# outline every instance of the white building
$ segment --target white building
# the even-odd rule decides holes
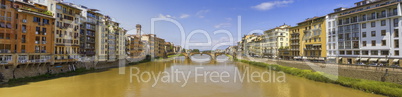
[[[264,37],[263,41],[264,41],[262,46],[263,50],[263,55],[267,56],[270,58],[275,58],[277,57],[279,53],[278,49],[281,48],[289,47],[289,30],[290,26],[285,24],[278,27],[265,31],[263,37]]]
[[[400,33],[402,16],[401,11],[401,0],[365,0],[360,2],[355,3],[355,7],[347,9],[343,9],[337,10],[329,16],[338,15],[335,19],[337,21],[336,25],[338,29],[336,34],[338,35],[337,39],[338,45],[338,49],[339,53],[334,54],[329,52],[329,55],[338,55],[339,62],[345,64],[354,64],[359,62],[366,63],[380,63],[392,65],[395,64],[401,64],[400,59],[402,59],[400,55],[401,48],[399,47],[401,38]],[[335,42],[329,42],[328,45],[333,44]],[[335,21],[329,18],[327,19]],[[337,49],[332,49],[333,51]]]

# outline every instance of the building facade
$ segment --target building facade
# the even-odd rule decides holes
[[[264,49],[263,52],[265,56],[268,56],[268,58],[277,58],[278,56],[278,50],[281,48],[285,48],[289,46],[289,30],[290,26],[285,24],[278,27],[265,31],[263,37],[264,37],[263,42],[264,40],[262,47]]]
[[[54,37],[55,39],[55,45],[54,49],[55,55],[54,54],[55,60],[56,58],[55,63],[61,63],[76,62],[78,61],[80,48],[79,46],[80,40],[80,32],[79,34],[80,24],[81,10],[76,7],[75,7],[68,3],[59,2],[55,2],[56,8],[54,11],[56,19],[55,20],[55,33]]]
[[[399,47],[400,43],[400,36],[399,38],[401,28],[400,24],[401,20],[401,0],[365,0],[355,3],[355,7],[345,9],[335,10],[335,12],[329,15],[339,15],[335,17],[337,21],[336,26],[339,29],[336,31],[338,42],[338,62],[343,64],[370,63],[381,63],[386,65],[390,65],[397,64],[401,65],[400,59],[402,58],[400,55],[401,48]]]

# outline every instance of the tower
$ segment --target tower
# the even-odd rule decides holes
[[[142,25],[138,24],[136,26],[137,34],[136,32],[137,37],[141,37],[141,26]]]

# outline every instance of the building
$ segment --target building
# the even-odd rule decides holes
[[[327,17],[324,16],[320,17],[315,17],[307,19],[304,21],[298,24],[297,26],[290,28],[291,34],[290,44],[291,44],[290,48],[291,52],[289,52],[293,57],[294,55],[293,59],[299,60],[303,60],[320,61],[325,61],[326,55],[327,57],[326,50],[326,18]]]
[[[289,46],[289,30],[290,26],[285,24],[278,27],[265,31],[264,30],[263,41],[263,54],[264,56],[268,56],[270,58],[277,58],[278,56],[278,49],[280,48],[284,48]]]
[[[250,35],[245,35],[243,36],[241,41],[239,42],[238,43],[238,52],[240,52],[242,56],[251,55],[253,55],[253,52],[249,51],[254,48],[251,47],[256,44],[252,44],[254,39],[258,38],[259,37],[261,36],[255,33]]]
[[[103,61],[107,60],[106,56],[105,47],[101,44],[99,44],[104,42],[105,41],[101,39],[106,36],[102,33],[105,32],[105,26],[104,28],[105,23],[103,20],[104,15],[100,13],[99,13],[97,9],[91,9],[81,5],[76,5],[78,8],[82,10],[80,20],[81,20],[80,25],[80,54],[83,60]]]
[[[165,42],[165,49],[166,55],[174,55],[175,53],[175,49],[174,51],[175,47],[174,44],[171,42]]]
[[[55,18],[56,16],[55,23],[55,33],[54,31],[55,45],[54,50],[55,54],[54,56],[56,60],[55,59],[55,63],[59,63],[62,64],[72,62],[78,62],[80,47],[79,48],[80,42],[80,35],[79,31],[80,29],[80,25],[81,9],[78,8],[69,3],[59,2],[54,2],[56,6],[56,10],[54,10]]]
[[[335,12],[329,14],[330,17],[336,19],[336,24],[331,28],[337,28],[336,33],[332,35],[337,37],[337,49],[339,53],[330,52],[329,55],[338,55],[337,62],[344,64],[353,64],[361,62],[366,64],[371,63],[382,63],[388,65],[398,64],[401,65],[401,61],[402,57],[400,56],[401,52],[400,43],[400,34],[401,24],[400,26],[401,18],[401,0],[364,0],[359,2],[355,3],[355,6],[351,8],[335,9]]]
[[[0,10],[2,14],[0,22],[0,65],[4,65],[6,69],[9,68],[15,67],[19,68],[23,65],[29,66],[28,65],[34,66],[36,64],[45,64],[50,65],[53,60],[52,56],[53,52],[53,35],[52,31],[54,31],[52,23],[54,22],[53,13],[47,10],[47,6],[43,6],[35,3],[27,2],[16,0],[13,2],[7,0],[0,3],[2,3]],[[13,5],[15,6],[8,6]]]
[[[157,37],[156,36],[155,34],[146,34],[141,36],[141,40],[144,42],[145,52],[147,55],[151,55],[151,57],[166,57],[165,46],[165,40]]]
[[[142,34],[141,36],[142,26],[139,24],[137,24],[136,27],[136,35],[126,35],[126,47],[127,55],[132,58],[144,56],[145,55],[144,46],[144,42],[142,42]]]

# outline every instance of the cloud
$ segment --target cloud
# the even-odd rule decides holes
[[[218,29],[224,28],[228,28],[231,27],[232,24],[230,23],[221,23],[214,26],[214,27]]]
[[[284,0],[280,1],[276,1],[264,2],[258,5],[250,7],[258,10],[262,10],[263,11],[272,9],[276,7],[286,6],[286,5],[295,2],[292,0]]]
[[[208,11],[210,10],[201,10],[197,12],[196,15],[197,16],[200,18],[204,18],[206,13],[210,12]]]
[[[214,28],[218,29],[227,28],[231,27],[232,25],[231,21],[234,20],[232,18],[228,17],[229,18],[225,18],[226,22],[221,23],[214,26]]]
[[[167,15],[159,14],[158,18],[175,18],[170,15]]]
[[[182,19],[190,17],[190,15],[188,14],[183,14],[179,17]]]

